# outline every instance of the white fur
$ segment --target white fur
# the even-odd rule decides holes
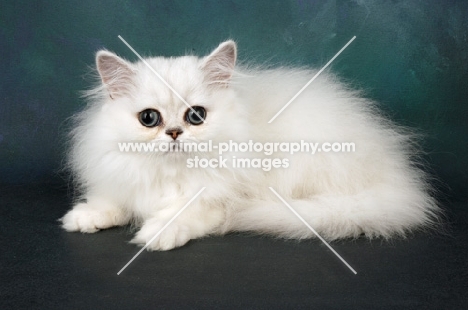
[[[425,175],[416,165],[412,136],[380,116],[370,101],[362,98],[358,92],[348,89],[331,75],[323,73],[270,125],[266,122],[316,73],[312,70],[284,68],[266,70],[239,68],[233,71],[237,49],[233,41],[226,41],[208,57],[151,58],[146,60],[192,106],[204,106],[207,111],[206,124],[192,126],[183,121],[187,107],[142,63],[129,63],[107,51],[98,52],[97,63],[103,84],[93,91],[89,106],[76,117],[76,127],[72,133],[69,165],[83,194],[81,201],[63,217],[63,227],[69,231],[93,232],[112,226],[128,224],[132,220],[142,226],[132,242],[142,245],[151,239],[203,186],[207,188],[148,248],[152,250],[168,250],[182,245],[191,239],[234,231],[250,231],[288,238],[307,238],[315,236],[267,188],[272,187],[327,240],[365,235],[371,237],[401,235],[412,229],[432,225],[438,212],[435,200],[431,197]],[[355,142],[356,153],[272,154],[287,159],[291,166],[266,172],[260,169],[187,169],[186,159],[198,154],[120,153],[117,142],[155,142],[172,140],[164,131],[176,125],[184,129],[178,140],[201,142],[211,140],[215,143],[229,141],[286,142]],[[147,107],[159,110],[164,120],[162,125],[151,129],[141,126],[136,115]],[[199,155],[218,157],[216,153]],[[256,153],[254,157],[267,157]]]

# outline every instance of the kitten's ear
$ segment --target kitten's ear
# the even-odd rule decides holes
[[[204,59],[201,67],[205,74],[205,78],[209,85],[218,85],[223,87],[227,87],[235,66],[237,55],[237,50],[236,43],[231,40],[222,43],[209,55]]]
[[[102,50],[97,53],[96,58],[96,65],[102,81],[106,86],[109,92],[110,97],[114,99],[130,93],[131,89],[134,85],[134,79],[135,72],[131,64],[114,54],[110,52]]]

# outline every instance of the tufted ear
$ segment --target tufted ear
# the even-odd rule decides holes
[[[227,87],[235,66],[237,55],[237,50],[236,43],[231,40],[222,43],[209,55],[204,58],[203,62],[201,67],[205,74],[205,80],[208,84],[212,85],[216,85],[224,87]]]
[[[96,65],[103,84],[107,87],[110,97],[113,99],[123,96],[128,95],[134,85],[134,78],[135,72],[131,63],[126,61],[114,54],[108,51],[102,50],[97,53],[96,58]]]

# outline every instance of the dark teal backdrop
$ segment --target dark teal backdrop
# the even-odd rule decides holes
[[[442,0],[416,1],[412,0],[374,1],[361,0],[347,1],[314,0],[262,1],[21,1],[2,1],[0,8],[0,183],[20,183],[43,182],[55,179],[63,154],[64,121],[84,105],[78,93],[91,85],[87,75],[94,62],[94,53],[104,47],[132,60],[136,58],[116,36],[121,35],[142,54],[170,56],[187,52],[202,55],[229,37],[238,41],[241,60],[263,63],[303,65],[321,67],[355,34],[358,39],[332,64],[331,69],[358,87],[365,89],[370,97],[380,102],[382,109],[398,122],[417,128],[426,135],[424,146],[427,160],[438,177],[448,187],[441,187],[446,196],[459,199],[466,197],[468,150],[467,136],[468,92],[468,1]]]

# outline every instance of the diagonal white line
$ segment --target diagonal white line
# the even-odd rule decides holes
[[[154,69],[144,58],[142,58],[140,54],[125,40],[119,35],[118,36],[118,37],[135,55],[153,72],[175,95],[194,113],[205,123],[206,123],[205,119],[200,116],[190,105],[170,84],[156,71]]]
[[[340,260],[355,274],[357,274],[357,272],[339,255],[322,237],[304,220],[287,202],[271,187],[268,188],[288,207],[305,225],[323,242]]]
[[[141,254],[141,253],[172,223],[202,192],[207,188],[203,187],[197,194],[184,205],[182,209],[181,209],[172,217],[170,221],[168,221],[154,237],[148,241],[144,247],[116,274],[119,275]]]
[[[335,55],[322,69],[318,71],[312,79],[307,83],[302,88],[294,97],[290,99],[288,103],[269,120],[268,123],[270,123],[274,120],[301,94],[318,76],[336,59],[356,38],[356,36],[352,36],[354,37],[339,51]]]

